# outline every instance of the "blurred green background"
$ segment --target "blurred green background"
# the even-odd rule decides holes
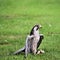
[[[44,54],[36,55],[28,54],[28,58],[27,56],[26,60],[60,60],[60,27],[59,29],[60,25],[60,0],[3,0],[5,1],[1,0],[0,1],[0,60],[22,60],[26,59],[23,57],[25,56],[21,54],[19,55],[10,55],[8,54],[12,53],[20,48],[22,48],[25,44],[26,37],[30,32],[31,28],[36,24],[41,24],[43,28],[41,30],[40,28],[40,33],[43,33],[44,35],[44,39],[40,47],[38,48],[41,49],[45,50],[45,53]]]

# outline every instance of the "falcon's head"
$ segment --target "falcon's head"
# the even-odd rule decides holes
[[[40,27],[41,28],[43,26],[39,25],[35,25],[32,29],[30,33],[30,35],[33,35],[34,33],[34,31],[38,31]]]

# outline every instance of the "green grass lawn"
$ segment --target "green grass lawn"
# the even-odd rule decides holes
[[[0,60],[25,60],[25,59],[23,54],[17,55],[10,55],[8,54],[12,53],[20,48],[22,48],[25,44],[26,37],[30,32],[31,28],[36,24],[41,24],[43,28],[41,30],[40,28],[40,33],[43,33],[44,35],[44,39],[40,47],[38,48],[45,50],[45,53],[44,54],[36,55],[28,54],[28,58],[27,56],[26,60],[60,60],[60,27],[59,29],[60,25],[60,0],[3,0],[5,1],[1,0],[0,1]]]

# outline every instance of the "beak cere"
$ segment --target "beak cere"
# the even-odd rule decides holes
[[[39,24],[39,28],[42,28],[41,24],[40,26]]]

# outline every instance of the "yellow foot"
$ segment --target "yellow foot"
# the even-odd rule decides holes
[[[45,53],[45,51],[44,50],[40,50],[36,53],[38,54]]]

